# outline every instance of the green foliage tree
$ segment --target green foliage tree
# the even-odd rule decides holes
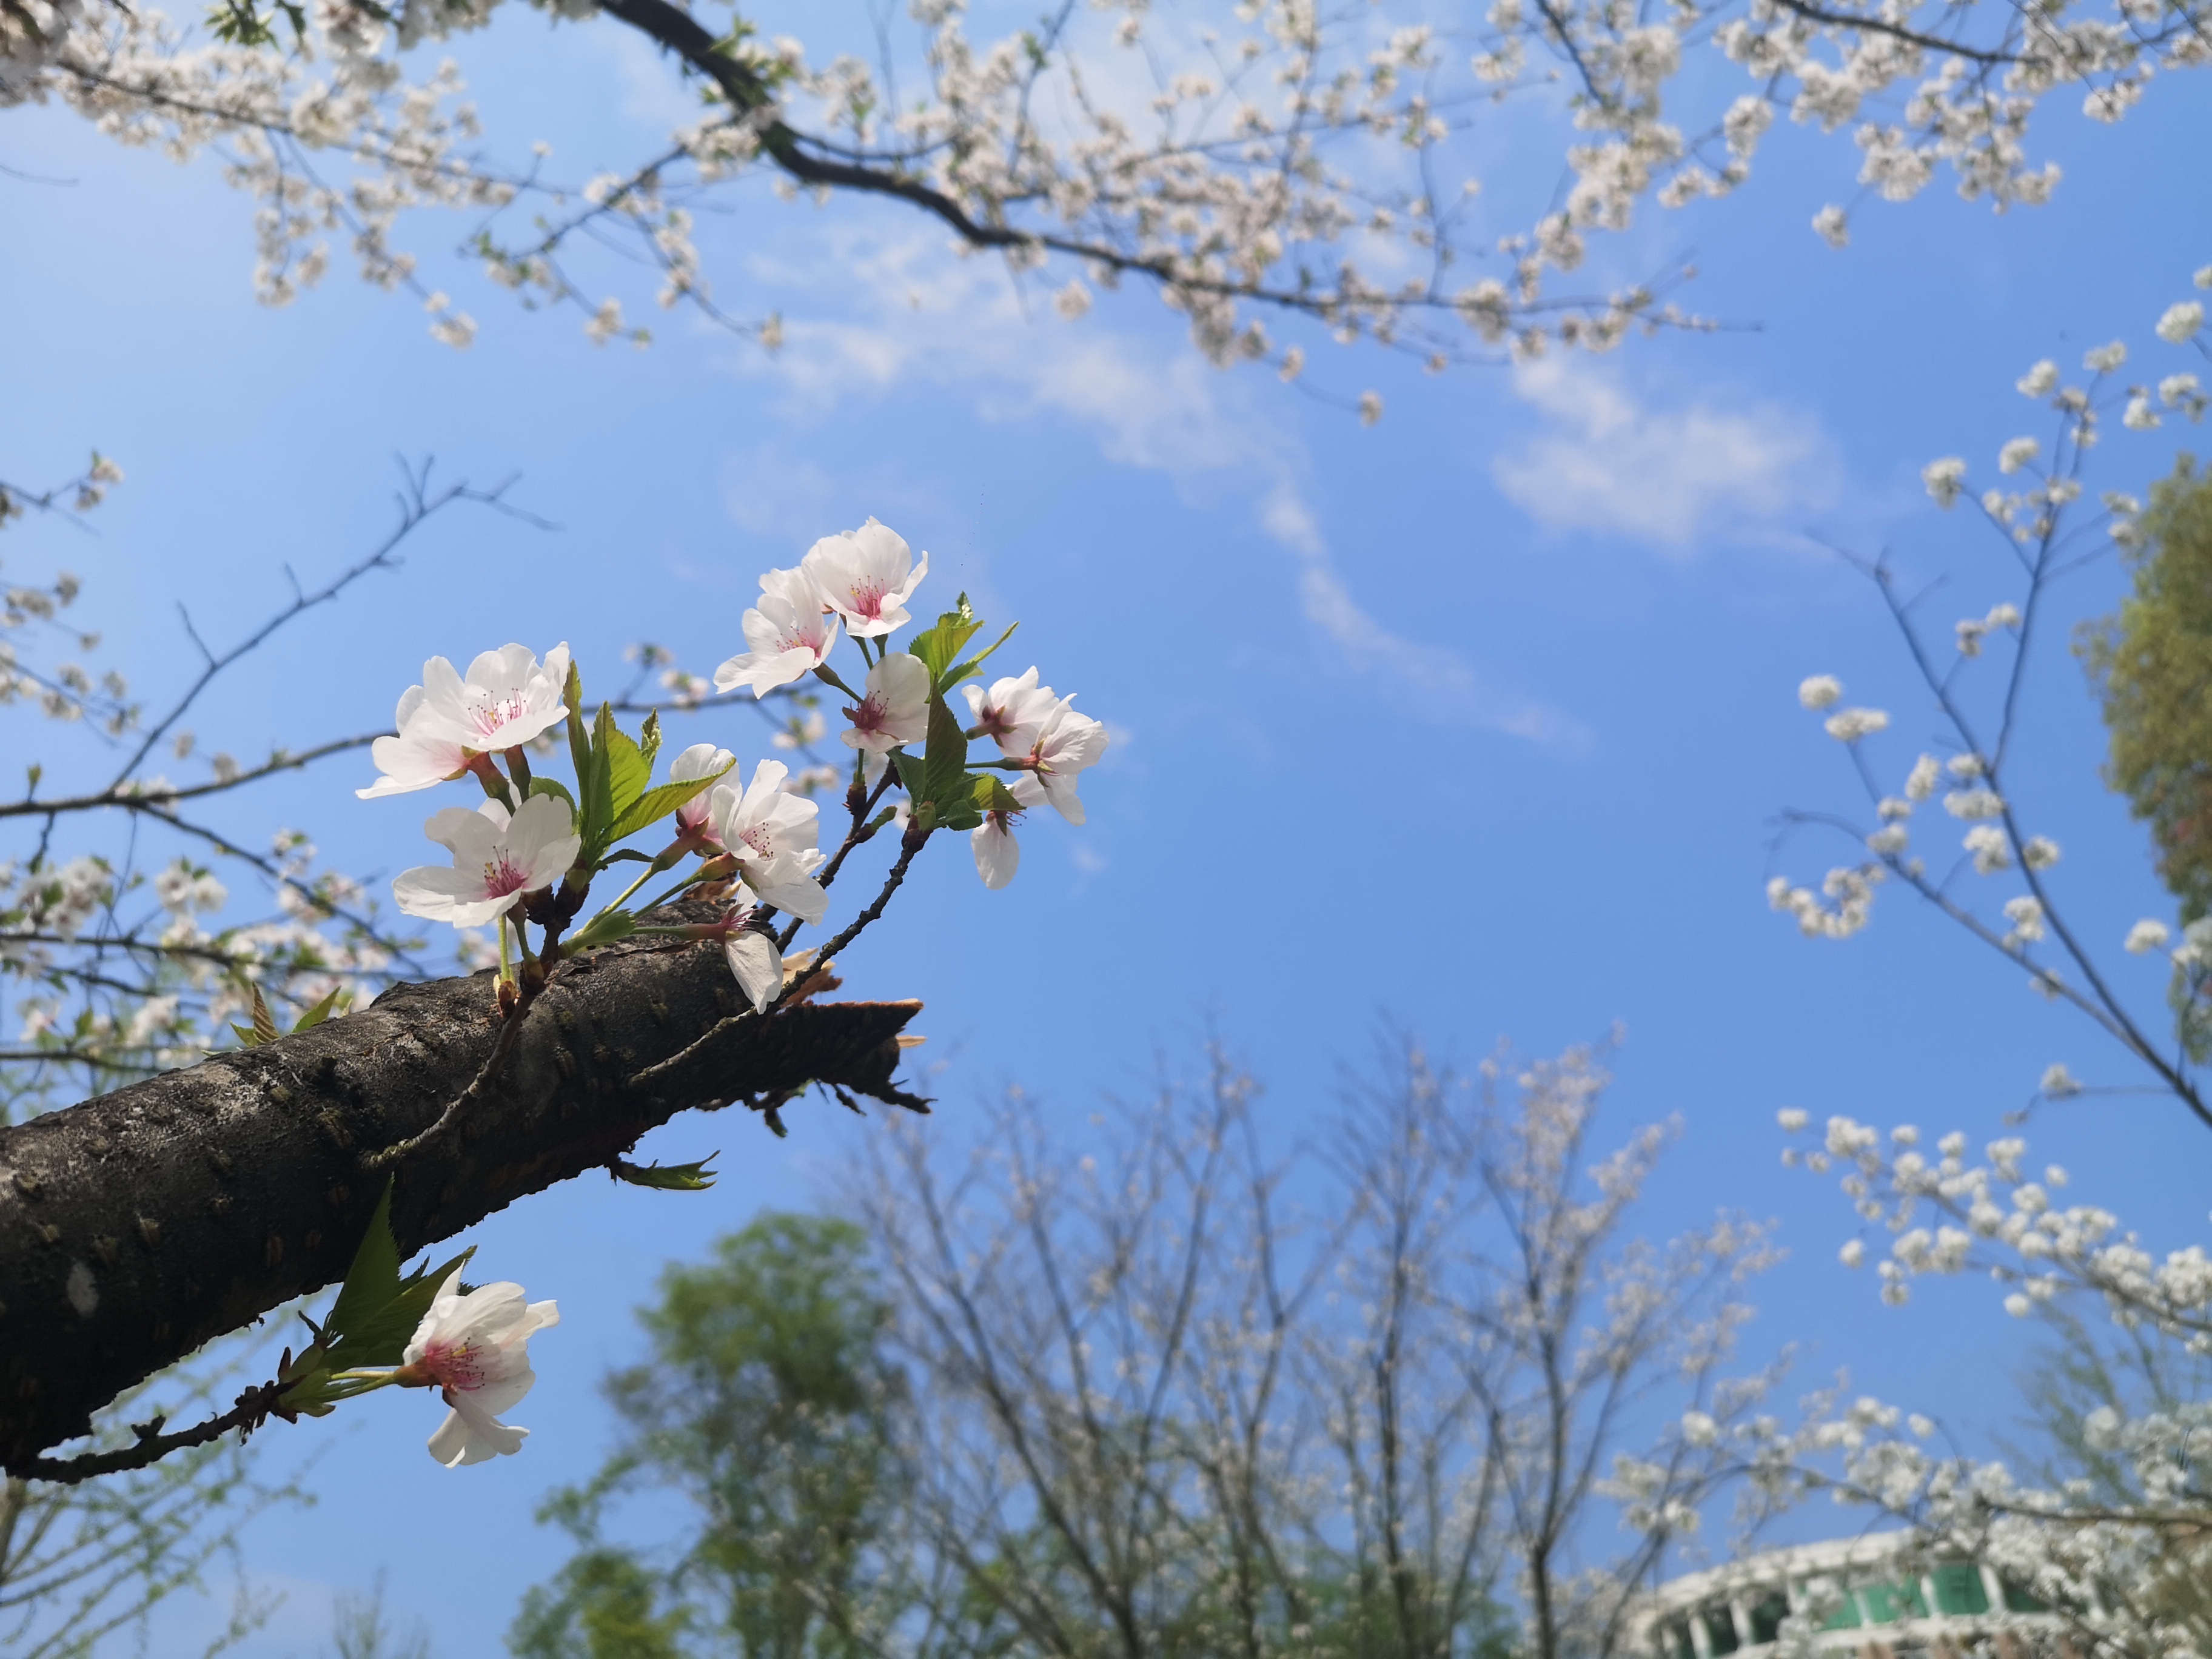
[[[647,1362],[611,1377],[606,1394],[626,1431],[611,1458],[592,1483],[556,1493],[542,1513],[574,1534],[581,1548],[550,1585],[532,1592],[510,1637],[525,1659],[660,1659],[696,1649],[770,1659],[823,1659],[867,1651],[860,1633],[877,1622],[888,1568],[877,1546],[896,1509],[902,1477],[891,1427],[901,1385],[880,1340],[890,1315],[866,1268],[864,1234],[847,1221],[770,1213],[721,1242],[708,1263],[668,1270],[657,1302],[641,1314],[652,1350]],[[672,1488],[692,1505],[700,1523],[672,1559],[609,1540],[605,1529],[616,1499],[652,1487]]]
[[[2111,739],[2106,779],[2150,825],[2161,878],[2179,900],[2188,947],[2177,953],[2169,996],[2180,1042],[2197,1062],[2212,1060],[2212,477],[2184,454],[2172,474],[2154,485],[2150,503],[2130,538],[2133,590],[2117,612],[2084,626],[2078,645],[2101,700]]]
[[[2128,798],[2136,816],[2148,821],[2158,849],[2160,874],[2180,902],[2185,923],[2212,913],[2212,479],[2185,455],[2172,475],[2156,484],[2131,556],[2134,590],[2117,612],[2085,628],[2080,647],[2100,697],[2112,737],[2107,781]]]

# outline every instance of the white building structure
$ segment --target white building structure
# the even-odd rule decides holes
[[[1635,1649],[1645,1659],[1753,1659],[1772,1651],[1785,1617],[1808,1620],[1820,1659],[2035,1659],[2071,1649],[2063,1638],[2063,1621],[2046,1604],[1980,1563],[1962,1559],[1906,1565],[1901,1559],[1907,1534],[1893,1532],[1774,1550],[1674,1579],[1656,1589],[1637,1619]]]

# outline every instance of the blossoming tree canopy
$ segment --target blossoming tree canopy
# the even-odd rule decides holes
[[[2102,1203],[2068,1200],[2065,1167],[2030,1164],[2028,1139],[2008,1130],[2037,1113],[2100,1110],[2099,1133],[2121,1121],[2113,1097],[2160,1096],[2212,1129],[2212,921],[2203,848],[2203,687],[2212,636],[2204,596],[2212,488],[2187,457],[2143,500],[2122,489],[2088,494],[2090,467],[2173,417],[2199,422],[2211,407],[2198,374],[2158,355],[2173,348],[2212,359],[2202,301],[2181,299],[2156,316],[2149,368],[2128,382],[2129,346],[2117,340],[2086,351],[2077,379],[2049,358],[2033,363],[2013,388],[2051,412],[2044,431],[2002,441],[1983,489],[1966,457],[1938,457],[1922,471],[1929,499],[2003,550],[2008,582],[1937,635],[1923,617],[1935,583],[1915,594],[1887,558],[1864,562],[1934,717],[1934,752],[1885,752],[1892,722],[1883,709],[1848,706],[1838,676],[1806,677],[1796,694],[1847,757],[1863,805],[1786,815],[1791,825],[1847,836],[1855,850],[1815,888],[1775,875],[1768,898],[1809,937],[1843,940],[1869,926],[1879,889],[1892,882],[1918,896],[2053,1006],[2071,1010],[2115,1044],[2123,1070],[2112,1077],[2040,1057],[2020,1080],[2034,1087],[1978,1158],[1965,1131],[1925,1135],[1919,1127],[1783,1109],[1784,1164],[1834,1176],[1861,1223],[1837,1255],[1847,1269],[1872,1265],[1883,1303],[1905,1304],[1920,1282],[1961,1275],[1993,1279],[2008,1316],[2045,1319],[2057,1347],[2027,1391],[2062,1456],[2044,1468],[1975,1456],[1939,1440],[1935,1419],[1838,1389],[1814,1398],[1802,1427],[1765,1422],[1731,1429],[1743,1463],[1776,1495],[1819,1493],[1907,1525],[1899,1539],[1919,1562],[1980,1560],[2064,1626],[2074,1645],[2132,1656],[2205,1651],[2203,1586],[2212,1563],[2202,1453],[2212,1425],[2201,1369],[2212,1349],[2212,1261],[2197,1243],[2160,1251]],[[2107,781],[2147,823],[2177,915],[2091,918],[2101,894],[2069,888],[2058,842],[2037,828],[2023,753],[2027,666],[2052,630],[2052,588],[2060,577],[2116,552],[2130,568],[2133,592],[2075,635],[2111,733]],[[2151,1012],[2162,980],[2172,1030]]]
[[[2157,79],[2208,62],[2205,0],[2039,0],[1968,9],[1930,0],[1682,0],[1667,10],[1501,0],[1442,21],[1411,4],[1329,8],[1295,0],[1153,9],[1146,0],[1101,0],[997,41],[971,40],[963,5],[915,0],[913,35],[884,27],[876,64],[762,35],[744,12],[644,0],[532,0],[564,24],[644,35],[698,95],[698,112],[646,155],[574,177],[520,135],[483,135],[454,57],[496,50],[500,0],[221,0],[185,25],[124,0],[9,0],[0,7],[0,104],[58,101],[122,141],[186,159],[209,149],[258,202],[257,289],[283,304],[325,275],[334,236],[349,239],[366,279],[420,301],[435,338],[465,348],[479,325],[399,242],[402,216],[424,208],[459,209],[477,222],[468,252],[491,285],[573,311],[593,342],[649,337],[585,265],[606,242],[659,275],[658,299],[778,346],[781,315],[719,293],[694,234],[699,216],[750,174],[768,173],[785,196],[855,194],[921,212],[969,250],[999,253],[1017,273],[1050,270],[1054,313],[1073,320],[1125,279],[1153,286],[1188,319],[1194,343],[1214,363],[1263,361],[1295,377],[1306,349],[1271,327],[1373,340],[1442,365],[1563,344],[1607,349],[1636,330],[1696,325],[1648,277],[1561,294],[1554,282],[1583,266],[1592,233],[1627,230],[1647,198],[1672,210],[1741,188],[1776,117],[1850,137],[1856,185],[1892,202],[1912,198],[1948,171],[1961,194],[2002,208],[2048,198],[2060,174],[2031,141],[2049,97],[2106,124],[2122,118]],[[1570,119],[1553,129],[1573,180],[1559,199],[1489,207],[1474,166],[1499,154],[1484,120],[1516,93],[1549,100],[1564,82]],[[1850,215],[1833,204],[1808,214],[1813,231],[1842,246]],[[762,636],[754,656],[819,647]],[[1371,423],[1382,406],[1371,391],[1346,404]],[[769,631],[799,619],[780,605],[761,608]],[[859,532],[832,558],[875,557]],[[1553,175],[1555,148],[1532,171]]]
[[[0,1459],[12,1472],[64,1481],[151,1462],[167,1451],[389,1386],[437,1387],[453,1413],[430,1440],[440,1462],[460,1466],[517,1449],[525,1431],[498,1420],[530,1388],[527,1339],[556,1317],[513,1285],[463,1285],[459,1260],[401,1279],[399,1238],[419,1249],[526,1193],[591,1167],[635,1184],[684,1191],[711,1183],[704,1164],[639,1167],[623,1158],[641,1132],[688,1106],[744,1100],[780,1134],[779,1107],[811,1085],[925,1109],[890,1080],[914,1004],[817,1004],[837,983],[831,965],[880,915],[937,832],[966,833],[986,888],[1003,888],[1018,867],[1014,824],[1040,803],[1080,824],[1079,778],[1106,750],[1107,730],[1029,671],[981,689],[982,671],[1015,630],[989,639],[963,596],[926,628],[910,609],[929,561],[873,519],[760,578],[761,597],[732,629],[744,643],[716,678],[759,696],[809,677],[843,696],[852,761],[842,837],[825,850],[819,809],[781,763],[700,742],[675,755],[658,783],[659,714],[625,731],[610,702],[587,710],[581,672],[564,643],[540,656],[520,643],[482,653],[463,671],[434,656],[397,702],[398,732],[374,743],[372,802],[464,782],[478,799],[433,811],[423,830],[445,856],[398,875],[392,895],[405,915],[497,933],[496,975],[430,986],[443,1036],[416,1030],[403,994],[342,1018],[328,1000],[283,1038],[257,996],[245,1048],[135,1089],[252,1087],[301,1166],[283,1192],[322,1195],[342,1212],[381,1192],[364,1234],[319,1218],[299,1233],[312,1260],[291,1263],[280,1218],[254,1249],[266,1307],[329,1282],[331,1249],[351,1249],[342,1292],[308,1346],[221,1419],[173,1435],[151,1425],[134,1448],[61,1459],[42,1454],[113,1392],[237,1322],[237,1300],[137,1321],[130,1298],[153,1290],[83,1261],[58,1268],[51,1245],[105,1201],[96,1168],[48,1135],[44,1164],[26,1139],[52,1130],[112,1152],[116,1117],[142,1123],[130,1089],[0,1133],[0,1161],[16,1170],[0,1208],[0,1396],[35,1401],[15,1423],[0,1404]],[[191,1261],[187,1225],[206,1224],[206,1200],[180,1190],[173,1213],[143,1193],[137,1226],[204,1303],[235,1266]],[[348,1069],[405,1062],[409,1052],[463,1066],[449,1095],[424,1111],[420,1077],[407,1081],[402,1110]],[[877,893],[839,922],[831,889],[851,856],[894,823],[898,847]],[[11,1311],[35,1310],[46,1279],[75,1314],[15,1344]],[[134,1323],[140,1354],[99,1336],[109,1319]],[[626,886],[595,906],[592,888],[628,864]],[[211,1118],[206,1157],[234,1169]],[[613,1028],[643,1013],[653,1032],[615,1039]],[[544,767],[564,727],[567,776]],[[322,1091],[338,1104],[303,1111],[301,1090]],[[835,929],[793,956],[802,929]],[[841,637],[859,661],[836,662]],[[245,1241],[210,1239],[217,1255]]]

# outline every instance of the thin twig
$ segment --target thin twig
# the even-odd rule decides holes
[[[100,1476],[147,1467],[171,1453],[207,1443],[234,1429],[250,1435],[276,1408],[286,1385],[274,1382],[246,1389],[229,1412],[173,1435],[159,1432],[163,1419],[134,1426],[135,1445],[63,1459],[36,1456],[8,1466],[10,1475],[67,1485]]]
[[[717,1038],[749,1020],[769,1018],[829,964],[834,955],[848,945],[878,917],[903,880],[908,869],[928,837],[908,838],[876,898],[848,927],[817,951],[812,965],[789,982],[775,1000],[757,1017],[750,1009],[724,1018],[678,1052],[629,1077],[625,1087],[634,1088],[672,1072]]]
[[[328,742],[295,755],[280,750],[270,762],[230,777],[193,786],[126,792],[113,785],[95,793],[42,800],[31,797],[0,804],[0,818],[43,814],[52,815],[123,805],[156,809],[239,787],[280,772],[299,769],[323,757],[367,747],[388,732],[374,732]]]
[[[110,794],[125,784],[163,735],[184,715],[207,686],[222,672],[305,611],[336,599],[351,584],[372,570],[391,568],[399,546],[414,530],[442,509],[458,501],[470,501],[501,508],[527,517],[506,506],[502,498],[515,481],[512,477],[489,490],[474,489],[463,480],[431,496],[428,492],[432,461],[426,459],[416,471],[402,466],[403,489],[398,493],[401,515],[394,529],[375,550],[311,595],[300,589],[294,578],[295,599],[230,650],[217,657],[201,645],[204,663],[202,672],[161,720],[153,726],[109,785]],[[187,613],[185,629],[198,641]]]

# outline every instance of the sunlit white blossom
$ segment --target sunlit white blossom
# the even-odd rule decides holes
[[[714,839],[737,860],[744,884],[763,900],[809,923],[818,923],[827,911],[827,893],[811,876],[823,860],[817,844],[819,809],[816,802],[783,789],[789,770],[782,763],[764,759],[757,764],[751,781],[742,791],[727,783],[716,784],[709,794],[709,825]]]
[[[1999,825],[1984,823],[1977,824],[1967,831],[1961,844],[1971,855],[1977,872],[1984,875],[1993,874],[2009,868],[2012,863],[2011,851],[2004,831]]]
[[[541,793],[526,799],[511,817],[499,801],[486,799],[475,809],[448,807],[434,815],[425,825],[425,835],[453,852],[453,867],[420,866],[404,872],[392,883],[395,901],[404,913],[465,927],[484,926],[519,905],[524,894],[556,883],[574,862],[581,847],[569,806],[556,796]]]
[[[372,785],[355,792],[363,799],[416,791],[459,776],[466,769],[470,747],[447,733],[436,721],[419,718],[426,696],[424,686],[416,684],[401,696],[395,714],[396,735],[377,738],[371,746],[372,758],[380,775]]]
[[[714,672],[714,684],[719,691],[749,686],[758,699],[772,690],[794,682],[824,663],[836,642],[839,625],[836,613],[824,611],[825,601],[802,568],[769,571],[759,579],[762,594],[757,605],[744,611],[739,624],[749,649],[724,661]]]
[[[678,783],[720,777],[733,769],[736,757],[730,751],[708,743],[689,745],[672,760],[669,768],[669,781]],[[710,791],[702,791],[676,809],[674,817],[678,835],[700,837],[720,846],[713,833]]]
[[[1071,823],[1082,824],[1086,814],[1077,793],[1079,774],[1102,760],[1109,741],[1104,725],[1073,708],[1073,694],[1061,700],[1040,730],[1025,757],[1028,769],[1018,774],[1011,789],[1024,807],[1048,802]]]
[[[970,834],[971,848],[977,872],[988,890],[1003,889],[1013,879],[1019,864],[1019,848],[1010,823],[1011,814],[1004,811],[987,813],[985,822]]]
[[[1946,794],[1943,803],[1946,811],[1957,818],[1970,822],[1986,820],[2000,816],[2003,810],[2004,801],[1996,793],[1985,787],[1953,790]]]
[[[848,631],[856,638],[883,636],[909,621],[907,603],[928,570],[928,555],[925,550],[917,564],[906,541],[872,516],[857,530],[818,539],[803,558],[799,568],[823,605],[841,617]]]
[[[882,754],[902,745],[921,744],[927,737],[931,678],[927,665],[915,656],[895,651],[872,665],[861,688],[860,702],[844,709],[849,724],[839,735],[846,746]]]
[[[528,1303],[520,1285],[501,1281],[465,1291],[458,1268],[447,1281],[404,1351],[402,1376],[441,1389],[450,1414],[428,1442],[432,1457],[448,1468],[473,1464],[518,1451],[529,1430],[499,1422],[498,1414],[511,1408],[527,1395],[536,1381],[526,1351],[530,1336],[560,1322],[556,1302]]]
[[[1843,691],[1843,685],[1834,676],[1814,675],[1801,681],[1797,694],[1802,707],[1808,710],[1818,711],[1832,707],[1839,700]]]
[[[2155,331],[2160,339],[2174,344],[2185,343],[2195,336],[2203,325],[2204,307],[2200,301],[2188,301],[2176,303],[2169,307],[2158,320]]]
[[[492,751],[525,744],[565,718],[562,697],[569,665],[569,650],[564,642],[548,653],[543,665],[527,648],[514,643],[477,656],[464,678],[442,656],[424,663],[422,701],[403,726],[403,734],[420,725],[425,732],[479,751]]]
[[[1886,730],[1889,723],[1889,717],[1886,711],[1874,708],[1853,708],[1840,710],[1824,721],[1824,729],[1830,737],[1844,743],[1855,743],[1868,736]]]
[[[2124,947],[2130,953],[2142,954],[2164,948],[2172,935],[2166,923],[2155,919],[2146,918],[2136,921],[2129,931],[2124,942]]]
[[[725,960],[757,1014],[765,1012],[769,1003],[781,993],[784,981],[783,960],[773,937],[759,927],[748,925],[755,915],[755,908],[746,904],[735,909],[727,919],[731,929],[724,937]]]

